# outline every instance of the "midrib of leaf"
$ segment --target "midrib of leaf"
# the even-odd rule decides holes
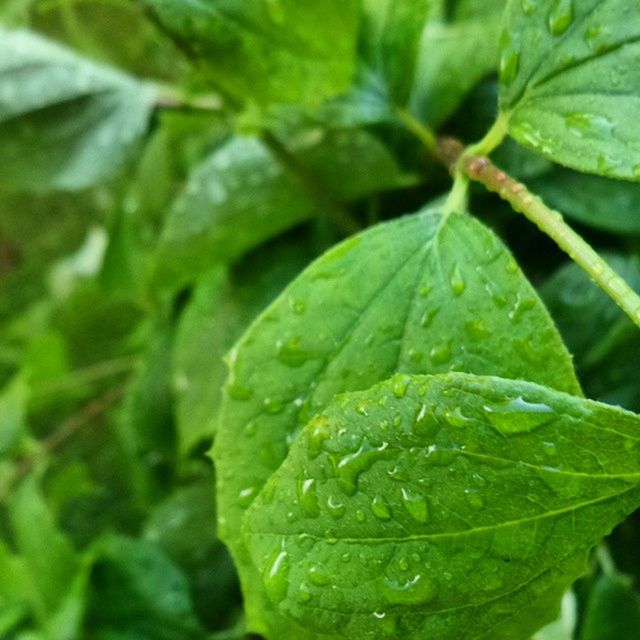
[[[508,520],[497,524],[471,528],[463,531],[449,531],[427,534],[410,534],[406,536],[380,536],[373,538],[364,537],[360,538],[354,537],[321,536],[305,532],[303,537],[320,542],[336,539],[347,544],[367,544],[373,546],[391,543],[398,543],[420,541],[445,540],[456,540],[519,526],[524,524],[535,523],[551,518],[571,513],[587,507],[606,503],[614,499],[618,499],[639,490],[636,485],[626,490],[615,492],[605,496],[559,509],[548,511],[543,514],[512,520]],[[253,535],[270,536],[299,539],[300,533],[288,533],[265,531],[254,531]],[[640,481],[640,474],[633,474],[633,478]]]

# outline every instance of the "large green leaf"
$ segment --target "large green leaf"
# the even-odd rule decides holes
[[[158,277],[161,281],[173,283],[182,279],[187,280],[219,263],[235,258],[314,215],[328,215],[320,202],[315,201],[298,174],[298,169],[285,166],[268,145],[257,138],[233,138],[194,169],[183,192],[175,202],[163,233],[158,255]],[[356,130],[325,131],[314,129],[298,135],[288,146],[305,177],[337,201],[355,200],[371,193],[397,186],[401,176],[400,169],[390,152],[370,134]],[[354,167],[354,158],[358,158],[358,166]]]
[[[490,231],[469,216],[455,213],[443,218],[437,209],[428,209],[421,213],[378,226],[346,241],[312,264],[256,321],[229,355],[230,375],[224,394],[214,452],[218,473],[218,497],[221,536],[231,548],[244,583],[249,622],[255,629],[264,633],[258,579],[239,534],[243,513],[284,458],[296,431],[340,392],[367,388],[397,372],[432,373],[459,370],[533,380],[561,390],[580,393],[570,359],[544,307],[505,247]]]
[[[640,504],[640,416],[526,382],[454,373],[435,376],[399,375],[367,391],[341,396],[310,422],[293,445],[287,459],[263,489],[245,517],[245,533],[256,565],[261,569],[269,596],[282,610],[310,628],[335,631],[348,637],[450,640],[455,637],[526,640],[530,633],[555,617],[554,607],[532,619],[524,613],[540,598],[563,589],[586,569],[585,553]]]
[[[294,102],[314,105],[346,88],[352,76],[357,33],[359,3],[354,0],[309,0],[303,3],[295,0],[190,0],[179,2],[173,0],[144,0],[157,14],[163,24],[185,45],[206,61],[209,74],[226,92],[243,101],[263,103],[274,102]]]
[[[457,108],[468,91],[483,78],[495,70],[499,56],[499,37],[502,15],[507,0],[486,0],[480,3],[475,0],[463,0],[455,3],[449,15],[427,23],[421,36],[410,106],[421,118],[433,125],[439,125]]]
[[[635,4],[626,0],[510,0],[503,35],[500,105],[508,117],[509,133],[521,143],[560,163],[584,172],[635,180],[640,179],[640,135],[637,125],[637,114],[640,103],[640,67],[637,61],[640,50],[640,15]]]
[[[154,89],[117,71],[94,63],[57,44],[27,31],[20,30],[10,31],[0,28],[0,140],[0,177],[4,187],[40,192],[54,189],[67,190],[81,189],[113,176],[132,155],[146,131],[155,96]]]

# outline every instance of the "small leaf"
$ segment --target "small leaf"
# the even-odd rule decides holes
[[[315,215],[326,215],[320,206],[306,190],[296,175],[282,164],[266,144],[256,138],[235,138],[220,148],[194,169],[182,194],[175,202],[163,233],[158,256],[158,279],[171,284],[181,280],[188,280],[218,264],[235,258]],[[359,130],[325,131],[321,129],[312,129],[297,136],[290,145],[294,157],[323,191],[327,191],[337,201],[351,201],[397,185],[401,176],[400,169],[388,150],[370,134]],[[358,158],[358,171],[353,171],[354,158]]]
[[[498,46],[502,15],[507,0],[489,0],[479,3],[475,0],[463,0],[455,3],[452,13],[447,19],[434,20],[426,24],[422,33],[416,67],[415,79],[410,102],[411,109],[423,119],[433,125],[439,125],[454,112],[468,92],[484,77],[490,74],[496,67],[499,55]]]
[[[553,609],[532,618],[521,611],[549,593],[562,591],[586,569],[586,552],[640,504],[640,416],[526,382],[454,373],[435,376],[397,376],[368,390],[341,396],[310,422],[293,445],[285,462],[273,475],[245,516],[244,527],[254,562],[263,574],[268,594],[281,610],[318,632],[338,631],[341,635],[443,640],[463,636],[471,626],[475,638],[522,640],[557,614]],[[344,508],[339,517],[334,508],[338,503]]]
[[[275,102],[295,102],[314,105],[346,88],[352,76],[358,21],[358,3],[353,0],[309,0],[301,4],[298,0],[231,0],[223,3],[213,0],[178,2],[174,0],[144,0],[154,10],[165,27],[198,56],[204,60],[210,77],[227,92],[238,98],[264,104]]]
[[[52,190],[78,190],[110,178],[130,159],[146,132],[156,93],[151,87],[110,68],[96,64],[57,44],[30,32],[21,30],[10,31],[0,28],[0,140],[0,176],[4,187],[37,192]]]
[[[502,111],[508,114],[510,134],[519,142],[560,163],[583,172],[633,180],[640,180],[640,136],[637,125],[638,93],[640,86],[640,69],[637,60],[640,50],[640,13],[634,5],[624,0],[510,0],[502,37],[501,82],[500,102]]]
[[[298,430],[340,392],[367,388],[397,372],[426,373],[460,370],[534,380],[562,390],[580,394],[569,356],[538,297],[502,243],[490,231],[469,216],[455,213],[443,218],[435,208],[373,228],[344,242],[313,263],[253,324],[229,355],[230,375],[225,389],[214,452],[218,475],[218,502],[222,537],[230,547],[244,583],[249,624],[263,632],[261,595],[255,584],[258,579],[239,534],[243,513],[287,455],[287,451]]]

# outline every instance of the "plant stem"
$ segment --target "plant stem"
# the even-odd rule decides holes
[[[464,154],[466,157],[479,156],[487,156],[499,146],[504,140],[508,132],[508,116],[502,112],[498,117],[493,125],[484,137],[478,142],[470,146],[466,149]]]
[[[222,96],[215,94],[195,95],[191,96],[173,87],[161,85],[157,85],[159,94],[156,103],[157,108],[172,109],[190,109],[203,111],[222,112],[226,106]]]
[[[463,155],[457,166],[472,179],[483,184],[486,188],[510,203],[514,210],[522,213],[542,231],[555,241],[557,245],[571,257],[611,297],[636,325],[640,326],[640,297],[626,282],[585,240],[569,227],[560,213],[548,207],[539,197],[534,195],[521,183],[515,180],[499,169],[485,156],[470,156]]]
[[[434,132],[416,118],[407,110],[401,107],[396,107],[395,112],[398,117],[408,129],[411,132],[419,139],[430,152],[437,154],[438,150],[438,139]]]

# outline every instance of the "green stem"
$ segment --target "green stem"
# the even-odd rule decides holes
[[[418,120],[407,110],[401,107],[396,107],[395,112],[398,117],[408,129],[411,132],[419,139],[430,152],[437,154],[438,150],[438,140],[435,133],[425,125]]]
[[[156,104],[157,108],[178,109],[188,109],[217,112],[222,112],[225,107],[225,103],[221,95],[215,94],[195,95],[191,96],[180,90],[174,87],[162,85],[157,85],[158,93]]]
[[[596,549],[596,555],[603,573],[608,576],[613,576],[616,572],[615,563],[609,549],[603,541]]]
[[[496,121],[484,137],[478,142],[468,147],[464,153],[464,157],[483,156],[489,156],[504,140],[508,133],[508,115],[501,112]]]
[[[472,179],[481,183],[488,189],[510,203],[513,209],[523,214],[546,234],[582,268],[618,305],[639,328],[640,326],[640,297],[612,267],[580,236],[569,227],[560,213],[548,207],[539,197],[534,195],[522,184],[518,182],[499,169],[485,156],[469,157],[465,154],[457,165]]]

